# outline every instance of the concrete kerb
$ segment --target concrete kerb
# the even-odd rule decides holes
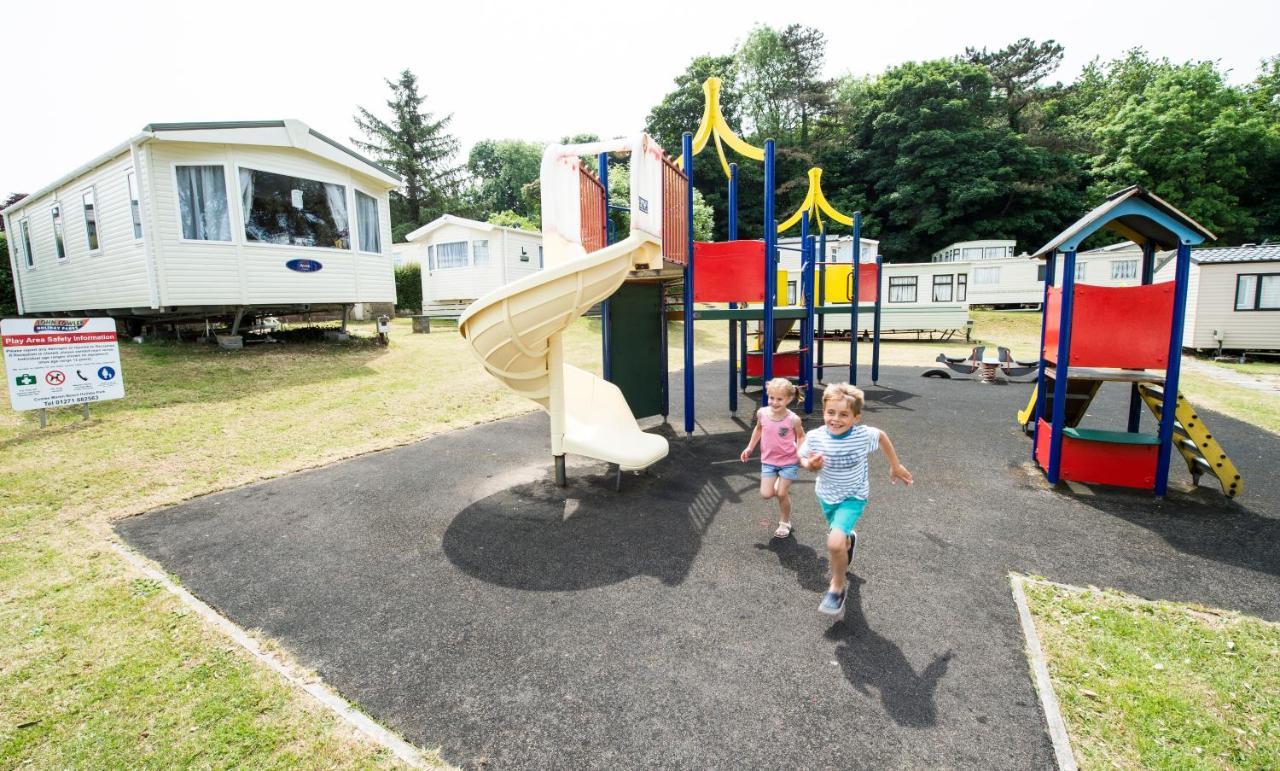
[[[432,762],[420,749],[412,745],[355,708],[333,689],[321,682],[300,676],[296,665],[292,667],[277,654],[267,652],[262,645],[244,630],[184,589],[176,584],[149,560],[120,542],[112,540],[111,545],[128,562],[141,573],[156,581],[212,626],[230,638],[259,661],[315,700],[319,704],[375,743],[387,749],[399,759],[414,768],[431,769],[446,767]]]
[[[1029,609],[1024,589],[1025,578],[1021,575],[1010,573],[1011,588],[1017,609],[1021,627],[1026,643],[1026,652],[1032,671],[1034,683],[1039,696],[1053,746],[1058,767],[1062,771],[1077,771],[1077,765],[1066,728],[1048,671],[1047,664]]]

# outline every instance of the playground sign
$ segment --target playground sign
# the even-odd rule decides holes
[[[20,411],[74,405],[123,398],[124,389],[114,318],[46,318],[42,319],[0,319],[7,384],[13,410]]]

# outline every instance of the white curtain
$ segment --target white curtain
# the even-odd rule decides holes
[[[381,253],[377,199],[356,190],[357,214],[359,233],[359,246],[361,250],[368,252]]]
[[[222,166],[178,166],[176,170],[182,225],[183,238],[190,240],[231,241],[224,170]]]
[[[350,249],[350,235],[348,223],[346,194],[344,186],[328,183],[323,184],[330,211],[338,236],[333,245],[335,248]]]

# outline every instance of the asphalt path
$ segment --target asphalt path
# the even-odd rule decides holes
[[[1232,503],[1206,481],[1196,490],[1175,453],[1172,492],[1163,502],[1133,491],[1052,491],[1029,461],[1030,443],[1012,423],[1031,387],[920,378],[921,369],[888,367],[868,393],[867,422],[888,431],[917,484],[890,486],[885,461],[877,457],[846,612],[837,620],[816,612],[828,571],[822,520],[807,474],[794,487],[796,535],[774,541],[776,506],[758,497],[758,463],[736,460],[747,438],[752,405],[744,400],[737,417],[728,415],[724,364],[698,368],[698,426],[692,439],[683,436],[678,379],[672,379],[673,419],[658,429],[673,440],[669,457],[643,475],[627,475],[620,494],[603,464],[571,461],[565,490],[551,484],[546,415],[539,413],[462,430],[414,444],[204,498],[123,521],[117,527],[125,540],[178,576],[187,588],[244,628],[261,629],[379,721],[460,766],[492,768],[1053,768],[1053,753],[1028,670],[1007,574],[1013,571],[1280,618],[1280,486],[1274,474],[1280,439],[1241,422],[1206,412],[1208,424],[1243,471],[1245,494]],[[1085,424],[1123,426],[1127,389],[1106,385]]]

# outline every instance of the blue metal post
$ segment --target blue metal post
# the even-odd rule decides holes
[[[1174,304],[1168,358],[1161,410],[1160,440],[1154,493],[1162,498],[1167,493],[1168,469],[1171,452],[1179,386],[1181,353],[1183,338],[1190,256],[1191,250],[1189,245],[1181,242],[1177,248]]]
[[[736,412],[738,405],[738,356],[737,347],[739,322],[730,319],[728,325],[729,341],[729,373],[728,386],[729,406],[731,413]],[[728,217],[727,240],[736,240],[737,226],[737,163],[730,164],[728,196]],[[734,309],[738,307],[737,302],[729,302],[729,308]],[[745,329],[745,321],[741,322]]]
[[[858,338],[860,331],[860,252],[861,218],[860,212],[855,212],[854,217],[852,251],[852,302],[850,346],[849,384],[856,385],[857,381]]]
[[[694,376],[694,311],[693,307],[694,273],[694,226],[693,215],[694,177],[692,145],[692,133],[684,132],[682,139],[682,152],[683,168],[687,176],[687,195],[686,206],[687,228],[687,259],[685,268],[683,300],[684,314],[684,425],[686,435],[691,436],[694,427],[695,415]]]
[[[611,341],[612,332],[611,325],[611,301],[606,298],[601,304],[602,371],[604,380],[612,382]],[[599,178],[604,191],[605,211],[606,242],[611,243],[609,236],[609,208],[608,153],[603,152],[598,155]]]
[[[883,277],[883,258],[877,251],[876,262],[876,284],[873,337],[872,366],[871,377],[873,386],[878,383],[880,351],[882,295],[884,282]]]
[[[1142,285],[1148,285],[1154,282],[1154,265],[1155,243],[1149,240],[1141,246],[1143,255],[1141,263],[1140,275]],[[1130,388],[1129,412],[1127,428],[1128,433],[1136,433],[1139,429],[1142,404],[1139,388],[1135,382]]]
[[[1046,277],[1043,288],[1042,311],[1042,325],[1038,355],[1038,375],[1036,383],[1036,399],[1030,418],[1033,426],[1031,456],[1035,460],[1040,418],[1044,411],[1046,388],[1045,378],[1046,364],[1044,353],[1047,323],[1047,314],[1049,291],[1054,282],[1054,274],[1056,267],[1056,251],[1051,251],[1046,260]]]
[[[1061,457],[1069,379],[1071,334],[1075,280],[1076,253],[1074,249],[1065,252],[1059,328],[1058,351],[1055,372],[1054,401],[1047,477],[1050,484],[1057,484],[1060,478]]]
[[[765,250],[765,293],[763,313],[764,335],[764,343],[762,347],[763,374],[763,383],[773,378],[774,310],[777,298],[777,286],[776,223],[774,211],[775,164],[774,166],[775,150],[774,140],[770,139],[765,141],[764,196],[764,214],[763,219]],[[767,405],[767,392],[762,391],[762,404]]]
[[[813,374],[812,357],[813,353],[812,338],[814,311],[812,284],[815,273],[815,246],[809,232],[810,228],[809,215],[806,211],[801,217],[801,289],[806,313],[801,323],[801,347],[806,350],[801,352],[801,372],[805,381],[804,410],[806,414],[812,413],[813,393]]]
[[[818,254],[818,261],[816,271],[816,306],[820,308],[825,305],[825,274],[827,255],[825,226],[820,230]],[[817,329],[816,334],[816,378],[820,380],[825,376],[824,340],[825,334],[825,314],[817,313],[816,318]]]

